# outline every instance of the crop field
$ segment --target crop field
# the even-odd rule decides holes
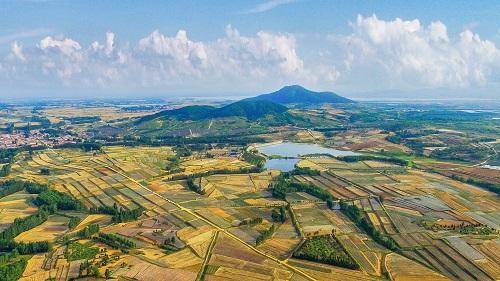
[[[209,264],[212,269],[206,276],[206,280],[237,279],[241,280],[262,279],[266,280],[271,276],[275,276],[280,279],[289,280],[296,274],[287,268],[275,262],[257,254],[249,249],[244,247],[223,235],[220,235],[216,242],[210,258]]]
[[[58,190],[69,193],[81,201],[88,207],[111,206],[115,205],[127,209],[135,209],[141,207],[149,211],[152,215],[166,212],[173,208],[169,203],[142,187],[132,176],[137,175],[134,171],[121,168],[105,154],[94,155],[75,150],[55,150],[45,153],[38,153],[28,160],[26,164],[31,169],[26,169],[21,163],[14,165],[13,170],[19,172],[18,177],[31,180],[48,181],[39,174],[39,170],[43,167],[48,167],[53,173],[48,180]]]
[[[381,272],[381,264],[383,255],[386,250],[377,245],[369,238],[361,234],[353,233],[350,234],[337,236],[338,239],[343,246],[352,258],[353,258],[363,271],[371,275],[380,276]]]
[[[291,221],[292,220],[287,220],[286,222],[278,226],[277,230],[271,238],[267,240],[261,245],[257,248],[267,253],[280,258],[283,259],[290,257],[296,247],[300,244],[301,240],[296,230]]]
[[[129,112],[123,111],[118,107],[109,107],[107,106],[105,107],[48,107],[43,110],[43,114],[53,122],[55,123],[60,121],[61,119],[68,118],[82,117],[97,116],[101,118],[102,120],[107,121],[115,120],[116,119],[129,118],[143,115],[144,113],[139,111],[133,112]]]
[[[472,262],[467,259],[455,250],[442,241],[434,241],[434,245],[425,247],[423,249],[415,250],[419,257],[426,263],[440,272],[444,275],[452,279],[475,280],[494,280],[491,276]]]
[[[380,151],[395,153],[408,153],[412,150],[403,145],[393,143],[386,140],[388,134],[383,132],[379,130],[371,130],[365,132],[353,131],[349,131],[336,135],[333,139],[334,143],[341,149],[351,150],[363,152],[382,152]]]
[[[15,242],[25,242],[48,241],[54,241],[58,237],[64,234],[68,229],[67,225],[70,219],[64,216],[54,215],[49,217],[47,221],[27,232],[22,233],[15,238]]]
[[[316,176],[312,176],[300,175],[294,176],[294,179],[300,182],[313,184],[321,187],[326,190],[336,198],[343,199],[349,199],[367,196],[367,193],[361,189],[353,185],[341,180],[337,178],[329,172],[325,172],[320,175]]]
[[[248,163],[232,157],[217,157],[219,158],[214,158],[196,159],[184,161],[180,165],[184,170],[184,174],[188,175],[192,174],[196,174],[206,172],[212,170],[238,170],[244,168],[250,168],[253,166]]]
[[[104,148],[105,153],[111,158],[118,167],[132,177],[137,180],[150,179],[148,178],[157,177],[166,171],[163,171],[169,162],[168,159],[174,155],[173,150],[169,147],[131,147],[126,149],[120,146],[111,146]]]
[[[309,261],[294,259],[288,260],[288,264],[295,266],[300,268],[318,280],[338,280],[355,281],[359,281],[380,280],[380,278],[368,275],[368,274],[362,271],[356,270],[352,270],[323,264]]]
[[[377,199],[373,198],[365,198],[353,201],[359,208],[365,212],[365,216],[374,226],[379,232],[389,234],[389,235],[397,233],[397,231],[394,226],[394,224],[390,217],[382,206],[382,205]]]
[[[293,181],[311,184],[326,191],[335,198],[353,203],[378,233],[391,237],[402,251],[404,257],[397,255],[380,244],[341,210],[328,208],[324,200],[303,191],[286,193],[284,197],[273,197],[272,186],[278,179],[278,172],[212,174],[198,178],[204,194],[190,190],[185,176],[215,170],[239,170],[253,165],[232,157],[206,158],[205,154],[196,154],[176,160],[182,171],[170,174],[166,169],[175,153],[171,147],[132,147],[104,146],[101,152],[86,152],[76,149],[51,149],[21,154],[13,165],[11,177],[45,183],[80,200],[88,208],[106,206],[132,210],[140,207],[146,210],[138,220],[119,223],[113,222],[111,215],[62,212],[69,216],[79,216],[82,220],[72,230],[68,230],[69,217],[53,215],[46,222],[17,236],[16,241],[54,241],[66,234],[72,236],[92,224],[100,224],[100,233],[118,235],[135,243],[135,248],[122,252],[101,242],[93,243],[114,258],[107,265],[98,268],[102,276],[107,268],[115,277],[142,280],[161,280],[157,276],[179,280],[195,280],[201,275],[206,280],[268,280],[272,278],[283,280],[367,280],[382,279],[386,271],[395,280],[433,279],[496,280],[500,275],[498,268],[498,231],[500,223],[498,200],[490,192],[435,174],[378,161],[345,162],[331,157],[308,158],[299,162],[301,166],[319,170],[319,174],[297,174],[290,177]],[[360,266],[359,271],[292,258],[305,239],[334,233],[345,252]],[[62,280],[78,276],[81,261],[67,261],[64,247],[56,247],[53,253],[34,256],[25,271],[23,280],[44,280],[50,277]],[[18,216],[26,216],[38,210],[26,201],[35,196],[22,191],[0,198],[1,227],[5,228]],[[287,218],[283,221],[276,220],[272,213],[287,204]],[[478,239],[477,231],[489,231],[486,239]],[[100,252],[91,262],[98,263],[105,257]],[[263,235],[274,225],[274,231],[263,239]],[[41,168],[49,168],[49,175],[42,175]],[[82,244],[93,240],[73,238]]]
[[[329,219],[327,215],[325,215],[322,209],[327,209],[323,206],[319,206],[314,204],[302,204],[300,205],[295,205],[292,207],[300,227],[305,236],[309,236],[331,234],[334,228],[333,224]]]
[[[215,175],[201,178],[201,187],[207,197],[212,197],[233,196],[250,192],[256,192],[268,188],[269,184],[272,179],[272,175],[268,172],[262,172],[264,173],[248,174]]]
[[[473,246],[478,250],[485,256],[485,259],[481,260],[474,261],[475,264],[481,268],[496,280],[500,278],[500,239],[493,239],[495,240],[486,241],[483,243],[478,244]]]
[[[386,255],[385,265],[386,269],[390,276],[391,280],[400,281],[423,280],[434,280],[439,281],[450,280],[443,276],[416,262],[394,253]]]
[[[422,164],[424,167],[436,170],[439,173],[448,177],[455,176],[462,178],[466,180],[470,178],[476,180],[490,183],[495,184],[500,184],[500,173],[498,170],[479,167],[468,167],[464,165],[451,165],[448,163],[442,163],[428,163]]]
[[[27,202],[35,196],[31,195],[22,191],[0,198],[0,231],[6,228],[17,218],[23,218],[29,215],[33,214],[37,211],[36,207]]]

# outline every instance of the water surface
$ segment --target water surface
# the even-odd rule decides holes
[[[257,148],[262,153],[268,156],[277,155],[283,157],[288,157],[295,158],[299,157],[303,155],[314,154],[327,154],[333,156],[342,156],[357,155],[359,154],[349,151],[345,151],[324,147],[320,145],[316,144],[297,143],[287,142],[280,143],[267,145],[265,145]]]
[[[269,169],[274,169],[279,170],[283,172],[288,172],[294,169],[296,163],[301,160],[297,158],[290,158],[286,159],[273,159],[267,160],[264,166],[264,168]]]

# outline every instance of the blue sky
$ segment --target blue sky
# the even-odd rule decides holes
[[[0,97],[41,96],[63,97],[116,95],[139,96],[153,95],[166,96],[197,94],[215,95],[260,93],[278,88],[284,84],[302,84],[313,89],[334,91],[352,96],[416,96],[433,91],[443,96],[478,97],[500,97],[500,1],[316,1],[312,0],[236,1],[79,1],[47,0],[2,0],[0,7]]]

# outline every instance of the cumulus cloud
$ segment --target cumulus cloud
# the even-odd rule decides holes
[[[490,41],[482,39],[479,35],[469,30],[465,30],[457,36],[450,38],[446,25],[439,21],[433,22],[426,26],[422,25],[418,19],[408,21],[397,18],[391,21],[386,21],[379,19],[375,16],[365,17],[359,15],[356,21],[352,23],[353,33],[347,36],[334,37],[335,42],[342,44],[345,54],[343,76],[352,78],[356,77],[367,84],[385,88],[409,88],[438,87],[461,88],[478,85],[483,86],[492,80],[497,79],[500,72],[500,50]]]
[[[157,29],[134,44],[118,44],[114,33],[108,32],[103,43],[96,41],[86,47],[71,38],[46,36],[35,46],[28,48],[15,41],[11,47],[11,53],[4,59],[0,78],[14,83],[21,81],[38,85],[60,85],[76,87],[99,87],[108,88],[181,86],[187,84],[218,84],[222,81],[229,85],[254,85],[258,83],[293,83],[297,82],[312,83],[319,81],[333,81],[339,76],[333,66],[318,65],[308,68],[296,52],[297,45],[295,37],[289,34],[278,34],[261,31],[252,36],[244,36],[231,26],[227,26],[223,37],[213,41],[203,42],[190,39],[186,31],[180,29],[174,37],[163,34]]]
[[[0,87],[15,89],[90,89],[115,90],[146,89],[171,91],[181,89],[197,92],[204,91],[257,91],[278,87],[284,84],[301,84],[317,89],[340,89],[346,91],[409,90],[431,88],[466,89],[478,86],[493,87],[500,84],[500,49],[492,42],[467,29],[457,34],[450,34],[445,24],[437,20],[424,26],[418,19],[412,20],[381,20],[374,15],[367,17],[359,16],[351,24],[352,32],[342,35],[337,34],[328,38],[335,44],[317,44],[304,50],[293,34],[262,31],[249,35],[244,35],[230,25],[226,27],[224,35],[211,41],[194,41],[184,29],[171,36],[156,30],[136,42],[123,42],[112,32],[107,32],[101,40],[86,44],[64,36],[47,36],[35,44],[27,45],[20,41],[12,40],[8,54],[0,58]]]

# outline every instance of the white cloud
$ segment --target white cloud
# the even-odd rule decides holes
[[[199,41],[191,39],[185,29],[169,36],[156,30],[136,42],[121,42],[113,32],[107,32],[102,40],[87,45],[65,36],[47,36],[35,44],[28,45],[12,39],[9,54],[0,59],[0,89],[95,89],[99,92],[119,90],[163,90],[171,92],[180,89],[195,92],[207,91],[242,92],[267,90],[286,84],[303,84],[315,89],[337,89],[353,92],[359,91],[404,90],[446,88],[452,91],[481,87],[497,89],[500,84],[500,50],[494,43],[469,30],[465,30],[458,34],[451,34],[444,23],[436,21],[424,26],[419,20],[381,20],[374,15],[368,17],[358,16],[355,22],[351,23],[352,33],[345,35],[334,34],[328,38],[335,44],[309,44],[307,49],[300,49],[298,39],[292,34],[262,31],[249,35],[244,35],[230,25],[226,27],[224,36],[211,41]]]
[[[264,2],[260,4],[245,12],[243,13],[250,14],[261,13],[266,12],[275,8],[279,6],[292,3],[298,1],[296,0],[272,0],[270,1]]]
[[[39,28],[35,29],[27,30],[22,30],[17,32],[8,34],[0,35],[0,45],[6,43],[10,43],[13,41],[22,39],[35,37],[42,36],[49,34],[53,30],[46,28]]]
[[[16,42],[12,45],[11,54],[4,59],[0,76],[0,83],[23,84],[51,87],[63,86],[76,89],[98,87],[106,89],[126,88],[154,88],[171,90],[188,85],[193,89],[231,90],[236,87],[240,89],[255,89],[256,85],[276,87],[285,83],[298,83],[313,84],[319,81],[328,82],[334,81],[338,77],[338,73],[333,66],[317,64],[309,68],[296,52],[297,44],[295,37],[289,34],[279,34],[261,31],[252,36],[243,36],[234,27],[226,26],[225,36],[213,41],[195,41],[189,38],[186,31],[180,29],[175,36],[168,36],[157,30],[133,44],[118,44],[114,33],[108,32],[103,43],[96,41],[86,47],[71,38],[47,36],[34,46],[30,47],[22,46]]]
[[[427,26],[423,26],[418,19],[407,21],[397,18],[391,21],[380,20],[374,15],[369,17],[358,16],[356,22],[352,23],[353,33],[348,36],[340,37],[336,36],[335,41],[340,42],[345,54],[343,77],[349,77],[351,84],[353,79],[358,79],[367,86],[388,89],[411,89],[427,87],[438,87],[461,88],[479,85],[484,86],[493,79],[497,79],[500,72],[500,50],[490,41],[482,39],[476,34],[469,30],[464,31],[450,40],[445,24],[439,21],[433,22]]]
[[[22,46],[16,41],[14,41],[11,45],[11,51],[13,56],[18,59],[22,61],[26,61],[26,57],[25,59],[22,49]]]

